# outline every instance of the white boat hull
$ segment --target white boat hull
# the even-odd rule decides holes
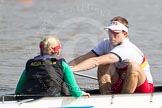
[[[32,100],[31,102],[31,99],[24,100],[17,102],[19,101],[8,101],[0,102],[0,108],[131,108],[142,108],[140,107],[147,108],[162,108],[162,93],[157,93],[149,94],[151,93],[148,93],[144,94],[127,94],[109,95],[91,95],[90,99],[86,96],[81,97],[76,99],[77,98],[71,97],[46,97],[36,100]]]

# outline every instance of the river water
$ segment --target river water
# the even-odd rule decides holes
[[[80,55],[85,53],[90,50],[100,41],[107,36],[106,32],[103,29],[110,19],[114,17],[119,15],[124,17],[128,19],[130,27],[129,33],[129,37],[131,41],[137,45],[145,54],[147,56],[150,63],[151,69],[152,74],[155,85],[162,85],[162,71],[161,73],[162,65],[162,32],[161,28],[162,20],[162,12],[159,11],[162,10],[162,0],[0,0],[0,95],[9,93],[13,93],[16,85],[24,67],[27,60],[35,55],[39,54],[39,50],[38,45],[43,36],[48,34],[52,34],[57,35],[60,39],[63,47],[62,50],[62,55],[66,60],[67,62]],[[83,77],[75,76],[78,83],[80,87],[93,88],[97,87],[97,81]],[[91,70],[83,72],[85,74],[96,77],[96,69]]]

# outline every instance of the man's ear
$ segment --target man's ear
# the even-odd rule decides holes
[[[128,36],[128,32],[124,32],[124,34],[127,38]]]

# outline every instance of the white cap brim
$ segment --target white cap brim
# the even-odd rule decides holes
[[[103,29],[108,30],[109,29],[115,32],[119,32],[123,30],[123,31],[128,32],[128,28],[124,25],[121,23],[117,21],[113,21],[109,24],[107,25],[109,26],[107,26]]]

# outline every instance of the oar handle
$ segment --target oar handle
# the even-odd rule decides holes
[[[95,77],[91,76],[79,73],[74,73],[75,75],[84,77],[96,80],[99,80]]]

